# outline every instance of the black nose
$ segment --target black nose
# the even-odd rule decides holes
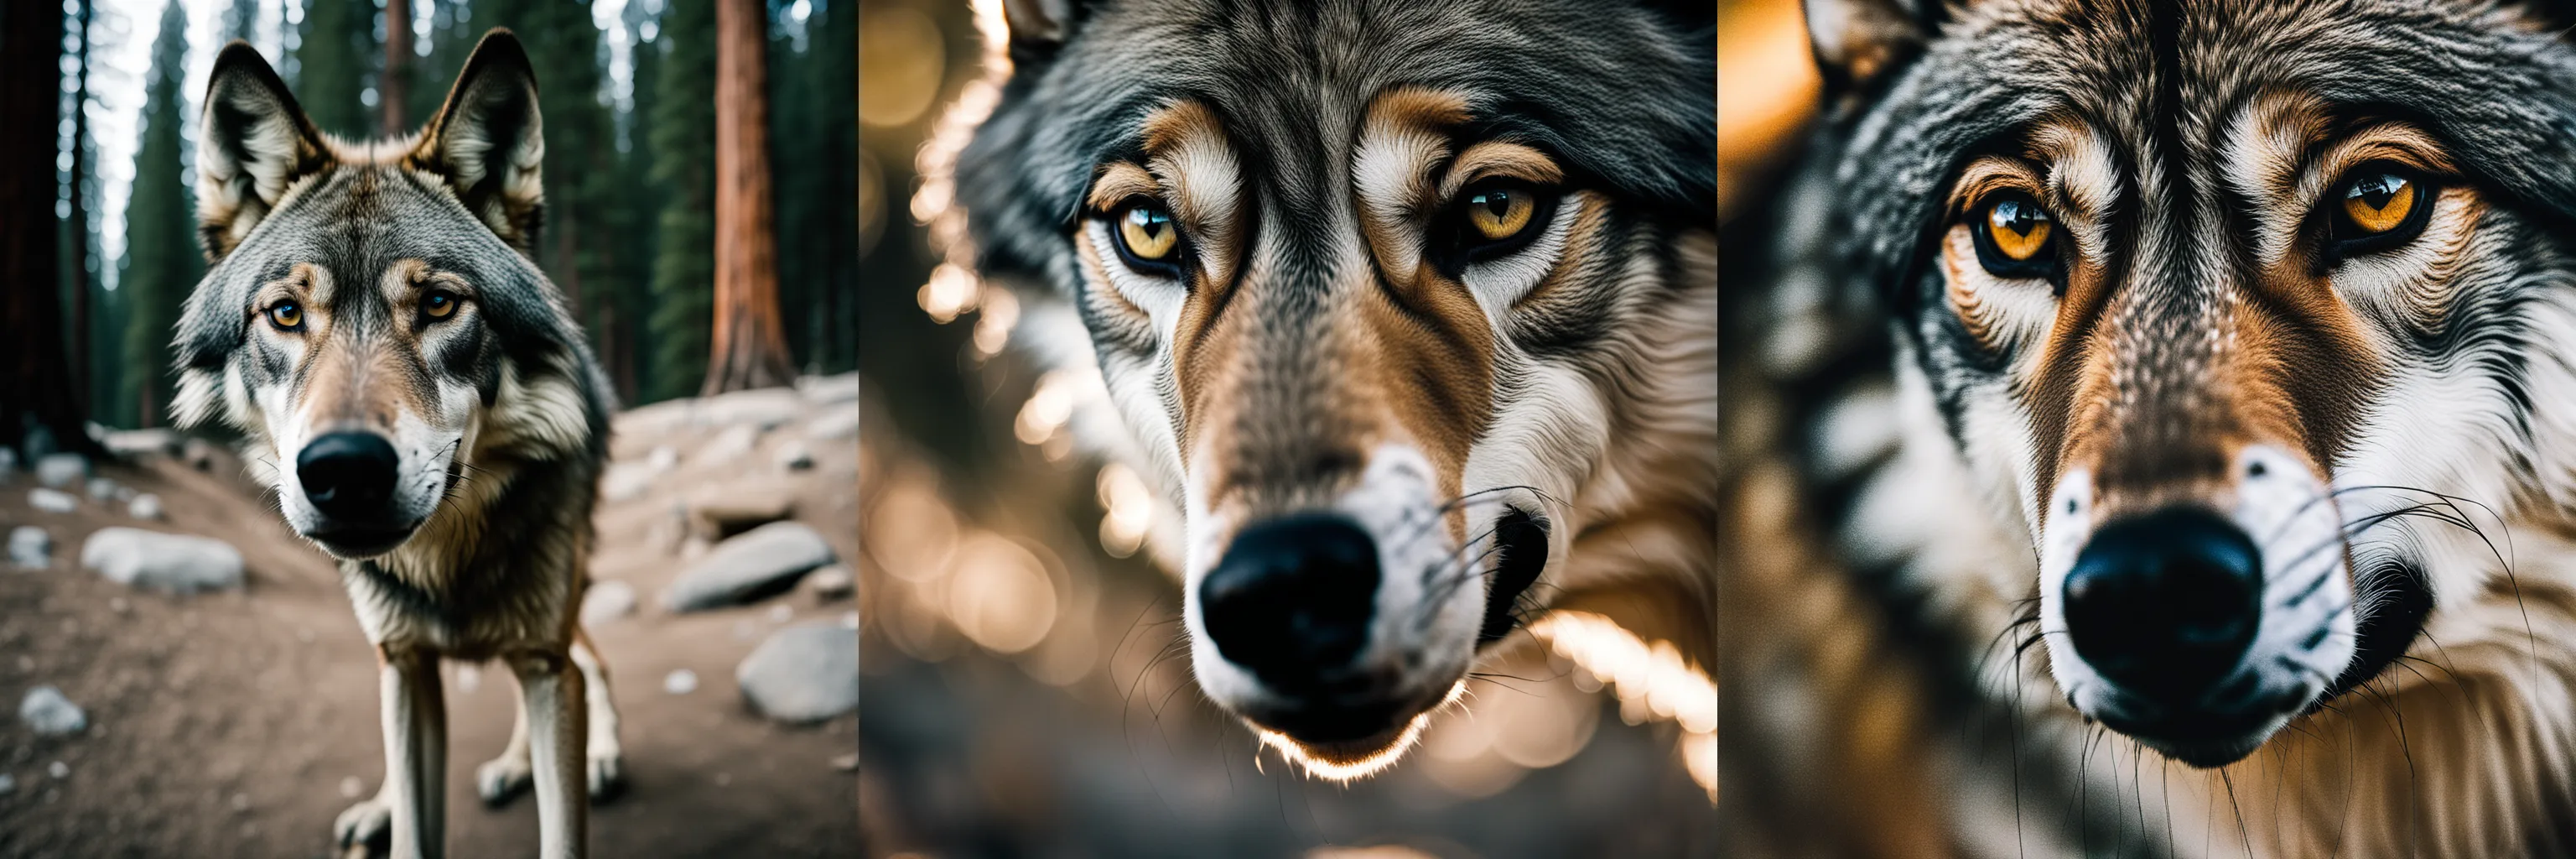
[[[1366,644],[1381,572],[1372,538],[1349,519],[1332,514],[1302,514],[1260,522],[1242,531],[1200,588],[1203,623],[1223,656],[1279,691],[1307,689],[1328,681],[1355,658]]]
[[[380,514],[397,481],[398,457],[392,446],[379,435],[362,432],[336,432],[321,436],[306,445],[296,459],[296,474],[308,500],[320,512],[335,519],[370,519]]]
[[[2064,588],[2066,619],[2074,648],[2092,668],[2128,692],[2174,706],[2189,706],[2232,672],[2253,640],[2260,618],[2261,567],[2259,549],[2242,530],[2208,510],[2177,507],[2112,522],[2098,531],[2080,554]]]

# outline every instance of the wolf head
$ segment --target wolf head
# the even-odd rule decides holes
[[[249,433],[270,470],[284,516],[296,531],[337,557],[368,558],[394,551],[423,528],[450,495],[498,492],[512,460],[565,457],[592,443],[601,405],[576,389],[588,356],[543,277],[525,256],[539,223],[541,139],[535,84],[525,52],[507,31],[495,31],[471,55],[437,118],[410,140],[350,144],[320,135],[258,52],[237,41],[220,53],[208,83],[196,169],[202,238],[213,267],[185,304],[174,345],[181,385],[174,407],[182,424],[221,418]],[[491,420],[504,407],[528,412],[513,420]]]
[[[2571,367],[2564,355],[2576,318],[2565,226],[2576,202],[2576,56],[2550,27],[2497,4],[2362,0],[2279,2],[1933,3],[1809,0],[1809,28],[1835,91],[1832,170],[1846,271],[1881,288],[1898,315],[1900,372],[1945,431],[2002,520],[2025,536],[2038,565],[2036,622],[2056,681],[2077,711],[2187,763],[2213,767],[2244,757],[2292,719],[2380,673],[2414,641],[2428,613],[2502,588],[2502,560],[2463,525],[2563,513],[2571,496]]]
[[[1715,420],[1666,387],[1713,385],[1686,366],[1714,352],[1713,51],[1709,30],[1633,5],[1496,2],[1224,3],[1053,3],[1009,4],[1013,79],[961,158],[957,181],[987,276],[1042,281],[1079,310],[1115,403],[1186,517],[1185,621],[1200,689],[1323,768],[1363,765],[1403,746],[1419,716],[1451,695],[1480,649],[1512,630],[1517,613],[1545,604],[1583,518],[1575,499],[1687,475],[1627,475],[1604,465],[1616,445],[1651,438],[1658,425]]]

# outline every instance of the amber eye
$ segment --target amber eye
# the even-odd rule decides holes
[[[2348,185],[2341,202],[2342,210],[2352,226],[2367,234],[2386,233],[2404,224],[2416,206],[2419,192],[2417,184],[2398,174],[2384,172],[2365,176]]]
[[[1155,202],[1129,203],[1117,213],[1116,218],[1120,247],[1131,260],[1146,263],[1168,263],[1175,255],[1179,242],[1178,228],[1168,210]]]
[[[303,320],[300,305],[292,301],[284,301],[270,307],[266,313],[272,324],[280,330],[289,331],[300,330]]]
[[[1466,211],[1468,222],[1478,235],[1489,241],[1507,240],[1521,233],[1531,223],[1537,206],[1534,195],[1527,190],[1515,188],[1491,188],[1473,192],[1466,198]]]
[[[433,319],[443,319],[453,314],[459,303],[455,295],[442,291],[433,291],[424,296],[420,305],[423,314]]]
[[[1994,276],[2015,278],[2046,277],[2055,274],[2058,257],[2052,252],[2055,224],[2045,209],[2027,194],[2008,192],[1987,201],[1973,229],[1981,264]]]

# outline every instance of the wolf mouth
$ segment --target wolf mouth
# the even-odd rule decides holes
[[[419,526],[415,524],[398,528],[385,527],[349,526],[313,530],[303,535],[320,544],[333,555],[345,558],[360,559],[378,556],[390,552],[407,541]]]
[[[1517,625],[1519,618],[1515,610],[1520,597],[1543,573],[1547,563],[1549,528],[1545,521],[1514,507],[1496,522],[1494,539],[1500,554],[1491,571],[1490,591],[1476,645],[1481,648],[1501,639]]]

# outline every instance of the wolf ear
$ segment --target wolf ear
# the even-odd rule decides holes
[[[327,168],[332,162],[330,150],[275,72],[253,47],[236,39],[221,51],[210,75],[197,150],[196,191],[201,243],[210,261],[221,260],[247,236],[297,180]]]
[[[1830,92],[1847,92],[1865,88],[1918,53],[1937,23],[1933,18],[1941,6],[1931,0],[1802,0],[1813,52]]]
[[[532,66],[520,42],[506,29],[496,28],[487,33],[465,63],[439,114],[423,129],[405,165],[442,177],[465,208],[523,254],[533,255],[542,218],[543,194],[540,171],[544,153],[537,87]]]

